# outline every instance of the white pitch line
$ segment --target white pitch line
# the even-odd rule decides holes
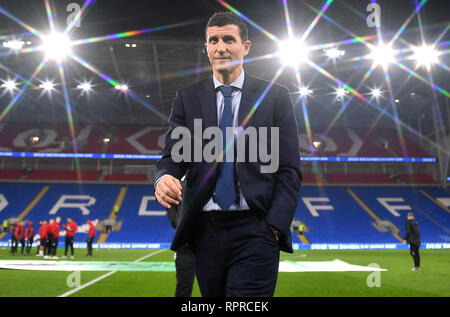
[[[57,297],[66,297],[71,295],[79,291],[80,290],[85,288],[117,272],[118,271],[111,271],[93,280],[78,287],[60,295]],[[149,254],[139,259],[134,261],[135,262],[139,262],[147,258],[165,251],[167,250],[163,249]]]

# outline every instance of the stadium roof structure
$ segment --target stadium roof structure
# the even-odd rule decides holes
[[[246,20],[253,45],[245,65],[246,71],[259,77],[276,81],[290,88],[301,126],[342,127],[393,127],[417,130],[426,135],[448,129],[450,119],[449,102],[450,95],[449,66],[450,25],[448,15],[449,6],[446,0],[376,1],[381,11],[380,28],[368,26],[369,4],[375,1],[351,0],[289,0],[205,1],[83,0],[78,3],[81,15],[80,28],[69,17],[78,10],[73,1],[29,0],[12,1],[0,0],[0,122],[90,122],[165,126],[176,90],[211,74],[204,46],[204,28],[209,17],[216,11],[233,11]],[[67,28],[72,50],[64,60],[42,62],[45,55],[41,47],[44,35]],[[301,39],[309,56],[296,67],[283,66],[277,47],[288,38]],[[382,56],[378,65],[371,56],[380,41],[393,47],[395,58],[388,64],[389,55]],[[437,58],[424,66],[417,62],[417,47],[432,46]],[[21,48],[14,50],[6,43],[16,40]],[[91,92],[78,89],[84,83],[90,83]],[[45,82],[56,85],[44,92]],[[424,51],[421,56],[429,57],[431,51]]]

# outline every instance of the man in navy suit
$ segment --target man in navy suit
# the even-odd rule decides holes
[[[166,208],[179,204],[182,200],[180,179],[186,174],[187,185],[183,195],[183,215],[178,225],[171,247],[175,251],[187,242],[194,248],[197,279],[202,295],[219,297],[228,296],[273,296],[278,275],[279,255],[280,250],[293,253],[290,226],[298,203],[301,181],[298,129],[293,106],[288,89],[277,84],[250,76],[243,69],[243,60],[251,48],[246,24],[237,16],[229,11],[213,14],[206,27],[206,41],[205,46],[213,71],[213,76],[179,90],[173,103],[165,147],[155,175],[155,197]],[[235,137],[243,136],[244,142],[229,143],[229,138],[221,140],[220,146],[227,147],[222,152],[228,154],[229,149],[235,149],[237,153],[231,161],[225,155],[214,161],[198,157],[210,146],[208,138],[193,137],[189,140],[194,151],[183,152],[191,158],[181,161],[174,157],[174,149],[178,148],[179,140],[171,134],[180,127],[195,134],[200,122],[201,131],[219,127],[224,132],[231,127]],[[250,134],[242,134],[248,127],[259,131],[265,128],[266,134],[257,136],[259,147],[269,147],[277,156],[277,169],[270,173],[264,172],[267,161],[261,157],[253,159],[255,138]]]

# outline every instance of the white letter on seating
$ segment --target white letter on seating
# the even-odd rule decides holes
[[[49,214],[56,214],[60,208],[77,208],[81,210],[83,215],[89,215],[90,211],[85,207],[88,207],[95,204],[96,200],[97,199],[88,195],[62,195],[58,201],[53,207],[50,211]],[[80,200],[85,202],[66,202],[66,200]]]
[[[141,202],[141,203],[138,214],[140,216],[164,216],[168,213],[165,211],[161,210],[149,211],[147,210],[148,202],[151,201],[156,201],[155,196],[143,196]]]
[[[330,202],[329,198],[325,197],[305,197],[307,198],[302,198],[303,201],[306,206],[314,218],[315,217],[319,217],[318,210],[334,210],[333,206],[329,205],[312,205],[312,202]]]
[[[0,194],[0,213],[8,204],[8,202],[3,194]]]
[[[404,199],[400,197],[393,197],[391,198],[377,198],[377,201],[382,205],[392,214],[396,217],[400,217],[400,214],[396,211],[399,210],[409,210],[413,209],[410,206],[406,205],[398,205],[392,206],[387,203],[392,202],[404,202]]]

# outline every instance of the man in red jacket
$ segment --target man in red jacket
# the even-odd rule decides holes
[[[73,248],[74,236],[77,230],[77,224],[73,221],[71,217],[68,217],[67,220],[68,224],[63,227],[66,231],[65,246],[65,253],[63,257],[61,258],[67,258],[67,254],[68,248],[70,245],[71,251],[71,259],[74,259],[74,250]]]
[[[41,220],[40,223],[40,227],[39,231],[40,241],[39,254],[38,252],[37,256],[45,256],[47,253],[48,237],[47,232],[48,226],[46,220]]]
[[[56,255],[57,248],[58,246],[58,242],[60,231],[60,225],[61,219],[60,217],[56,217],[55,221],[52,225],[51,230],[53,235],[52,248],[52,253],[53,259],[58,259],[58,257]]]
[[[30,253],[34,239],[34,231],[33,222],[31,221],[29,221],[28,226],[25,231],[25,237],[27,242],[26,249],[27,255],[30,255]]]
[[[44,255],[44,259],[50,259],[53,253],[53,245],[54,241],[53,228],[54,220],[52,217],[49,221],[49,222],[47,225],[47,255]]]
[[[96,230],[95,226],[91,220],[88,220],[87,223],[89,226],[88,238],[86,239],[88,252],[87,257],[92,256],[92,246],[96,231]]]

